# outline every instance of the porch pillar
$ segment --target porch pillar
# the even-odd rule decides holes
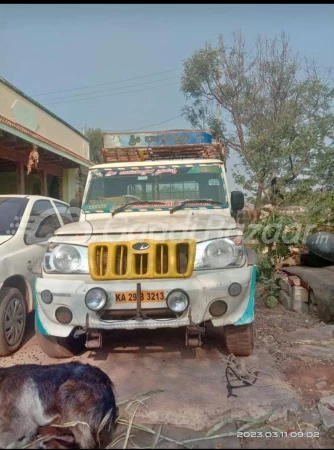
[[[77,169],[63,169],[62,191],[62,200],[68,203],[73,199],[77,198],[76,191],[76,177]]]
[[[25,168],[22,162],[16,162],[17,182],[17,192],[20,196],[21,195],[25,194],[25,177],[24,170]]]
[[[46,196],[48,196],[47,181],[47,173],[44,171],[42,170],[38,173],[40,173],[41,183],[41,195]]]

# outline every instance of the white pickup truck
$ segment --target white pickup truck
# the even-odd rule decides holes
[[[26,322],[26,315],[34,309],[33,286],[35,275],[40,272],[40,268],[45,252],[47,240],[60,227],[73,221],[68,204],[61,201],[42,196],[26,195],[0,195],[0,356],[6,356],[16,351],[20,346],[23,340]]]
[[[197,346],[201,344],[206,321],[217,327],[223,327],[227,349],[237,355],[249,355],[253,348],[254,295],[256,280],[256,256],[244,247],[242,233],[233,216],[244,204],[243,194],[238,191],[229,193],[221,144],[212,141],[212,137],[207,131],[186,131],[133,134],[105,134],[102,152],[104,163],[90,168],[79,221],[58,229],[49,243],[44,260],[42,276],[37,279],[36,288],[37,307],[36,316],[36,331],[41,348],[51,357],[69,357],[77,352],[85,336],[87,348],[101,347],[103,334],[114,329],[150,329],[184,327],[187,346]]]

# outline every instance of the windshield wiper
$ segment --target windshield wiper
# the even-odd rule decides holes
[[[164,202],[154,201],[152,201],[136,200],[124,204],[112,211],[112,216],[113,216],[119,212],[120,212],[124,211],[127,207],[136,204],[157,204],[164,205],[166,204]]]
[[[213,205],[221,205],[225,206],[225,203],[224,203],[217,201],[202,199],[196,199],[198,200],[192,199],[194,200],[186,200],[170,209],[170,214],[183,208],[183,206],[187,205],[188,204],[198,203],[200,204],[204,203],[209,203]]]

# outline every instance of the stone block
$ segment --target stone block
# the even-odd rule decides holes
[[[309,313],[309,307],[308,303],[306,303],[302,301],[297,300],[293,300],[292,306],[292,310],[299,313],[303,313],[304,314]]]
[[[303,287],[301,286],[293,286],[293,297],[294,301],[304,302],[307,303],[309,299],[309,291]]]
[[[301,286],[302,281],[301,280],[298,276],[292,275],[291,274],[288,278],[288,279],[290,283],[291,284],[297,286]]]
[[[280,291],[279,299],[280,303],[287,309],[291,310],[293,306],[293,297],[283,290]]]
[[[293,294],[293,287],[290,282],[289,283],[288,277],[285,277],[281,279],[280,278],[279,285],[283,291],[285,291],[288,295],[292,296]]]

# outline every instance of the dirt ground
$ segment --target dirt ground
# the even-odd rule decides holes
[[[333,360],[297,357],[299,355],[292,355],[291,349],[299,345],[297,343],[278,343],[275,336],[297,330],[309,330],[324,324],[313,314],[300,314],[293,311],[287,311],[280,303],[276,308],[272,309],[267,308],[258,296],[256,307],[256,341],[258,346],[263,344],[275,360],[275,365],[285,377],[286,381],[297,391],[301,394],[303,406],[307,408],[312,408],[316,406],[320,398],[334,393],[334,379]],[[331,346],[333,349],[333,341],[326,343],[322,342],[322,347]],[[261,287],[258,287],[258,292],[260,295]]]
[[[113,437],[114,441],[112,448],[123,447],[132,417],[133,421],[128,440],[127,448],[233,448],[241,449],[262,448],[333,448],[334,436],[322,429],[316,407],[320,398],[334,393],[334,381],[333,358],[309,358],[298,352],[304,344],[300,342],[283,342],[279,337],[296,330],[305,330],[306,334],[322,325],[316,316],[288,311],[280,304],[273,309],[266,308],[261,297],[262,291],[258,286],[256,305],[256,335],[254,355],[245,359],[246,364],[265,371],[261,381],[265,386],[256,385],[233,391],[238,397],[227,397],[226,381],[224,375],[227,355],[223,345],[223,337],[219,330],[208,328],[203,347],[195,350],[186,348],[183,330],[141,330],[137,332],[116,332],[106,340],[103,349],[85,352],[73,359],[96,365],[106,372],[115,383],[118,402],[124,402],[143,392],[154,391],[139,398],[143,403],[124,403],[129,409],[123,418],[128,421],[119,425]],[[33,317],[30,317],[27,335],[22,349],[10,357],[0,359],[0,366],[32,363],[41,364],[60,363],[64,362],[50,359],[44,355],[37,344],[33,329]],[[236,437],[236,430],[246,424],[245,420],[251,420],[246,431],[262,433],[263,438]],[[276,430],[292,432],[291,437],[274,437],[271,433]],[[321,341],[316,348],[333,349],[333,342]],[[207,437],[207,431],[218,423],[222,424]],[[296,432],[308,433],[308,437],[297,437]],[[143,431],[137,429],[143,425],[151,429]],[[310,437],[315,432],[320,432],[320,437]]]

